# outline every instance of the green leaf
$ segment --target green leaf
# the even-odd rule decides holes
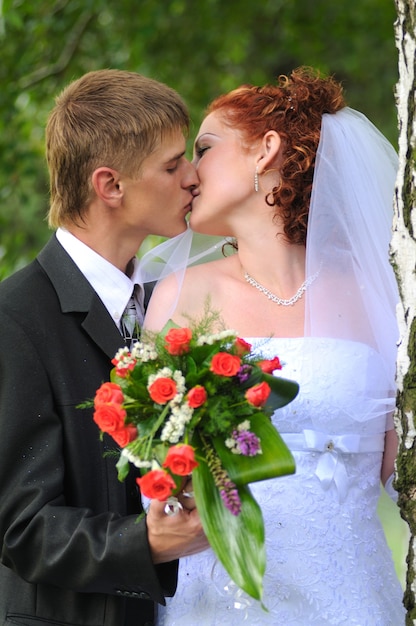
[[[164,442],[153,446],[153,451],[156,458],[159,464],[162,465],[165,460],[168,451],[170,446],[171,445],[165,442]]]
[[[242,504],[241,513],[237,516],[233,515],[224,505],[206,461],[198,456],[199,464],[193,471],[193,484],[196,504],[205,533],[217,557],[234,582],[249,595],[257,600],[261,600],[263,592],[263,580],[266,564],[266,560],[264,544],[264,525],[261,510],[251,493],[248,487],[239,487],[239,493]],[[196,443],[201,451],[200,439],[196,437]]]
[[[167,334],[170,329],[175,328],[180,328],[180,326],[174,322],[173,321],[172,319],[168,319],[163,328],[160,332],[161,335],[164,336]]]
[[[129,472],[130,467],[128,459],[125,456],[121,455],[120,456],[116,465],[116,466],[118,473],[118,481],[123,482],[127,476]]]
[[[227,471],[232,481],[238,485],[244,485],[249,483],[295,473],[295,464],[292,454],[273,425],[269,417],[259,412],[250,418],[250,430],[259,437],[262,447],[262,453],[254,456],[247,456],[234,454],[226,447],[222,437],[216,437],[213,442],[214,447],[221,460],[223,466]]]
[[[271,393],[265,406],[267,408],[275,410],[289,404],[297,395],[299,391],[299,385],[294,381],[263,373],[263,380],[268,383],[271,389]]]

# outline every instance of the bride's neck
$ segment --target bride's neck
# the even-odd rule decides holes
[[[290,244],[275,239],[271,241],[254,241],[246,242],[238,240],[238,258],[242,274],[247,273],[257,281],[263,284],[273,291],[273,287],[282,296],[298,288],[305,279],[305,246]]]

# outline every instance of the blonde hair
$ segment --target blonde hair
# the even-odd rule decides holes
[[[157,147],[163,138],[178,129],[187,134],[189,127],[189,117],[186,105],[176,91],[157,81],[135,73],[119,70],[98,70],[86,74],[66,87],[57,98],[55,106],[50,114],[46,128],[46,155],[50,178],[50,207],[48,217],[51,228],[81,221],[92,198],[91,176],[95,169],[102,166],[110,167],[129,176],[138,176],[143,162]]]

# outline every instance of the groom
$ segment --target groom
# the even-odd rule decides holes
[[[182,511],[175,516],[165,516],[163,503],[153,501],[146,517],[136,522],[142,505],[133,476],[122,483],[118,482],[111,437],[101,441],[90,411],[77,408],[79,404],[92,397],[103,381],[108,380],[113,356],[126,342],[122,335],[122,314],[132,294],[135,281],[137,251],[147,234],[171,237],[183,231],[198,180],[193,166],[184,158],[188,113],[179,95],[165,85],[131,72],[103,70],[89,73],[68,86],[57,99],[47,125],[46,144],[51,193],[49,224],[57,230],[33,263],[0,284],[0,536],[2,542],[0,572],[0,623],[96,626],[150,626],[155,621],[155,606],[176,591],[177,558],[203,550],[208,546],[196,511]],[[140,288],[136,300],[139,322],[143,314],[143,292]]]

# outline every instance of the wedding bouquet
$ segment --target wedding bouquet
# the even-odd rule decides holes
[[[181,328],[169,322],[161,333],[143,335],[130,351],[126,348],[120,349],[114,357],[110,381],[103,383],[96,393],[94,401],[94,419],[101,431],[110,434],[121,449],[117,464],[119,480],[124,480],[132,464],[140,469],[141,476],[137,481],[144,496],[167,502],[167,513],[182,506],[177,499],[188,477],[192,474],[194,497],[206,535],[215,553],[235,583],[253,598],[261,599],[265,565],[264,528],[261,510],[248,488],[248,483],[295,472],[293,457],[269,419],[274,410],[290,402],[298,392],[298,383],[271,375],[273,371],[282,367],[279,357],[266,361],[251,354],[251,345],[230,330],[209,333],[212,321],[208,318],[187,328]]]

